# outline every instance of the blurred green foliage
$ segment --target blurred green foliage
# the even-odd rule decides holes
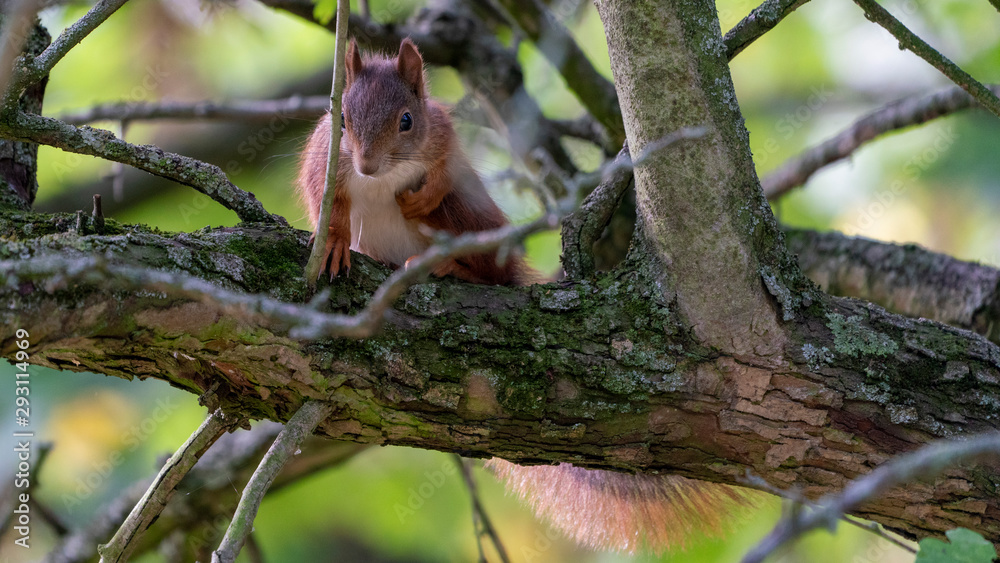
[[[327,91],[334,39],[327,31],[251,2],[230,4],[164,0],[130,3],[65,58],[52,74],[44,106],[49,116],[107,101],[248,99]],[[773,206],[781,222],[919,244],[953,255],[1000,265],[1000,222],[995,220],[1000,202],[1000,124],[981,111],[970,111],[870,143],[848,161],[831,167]],[[449,456],[436,452],[387,447],[365,451],[349,462],[284,489],[265,502],[255,526],[268,561],[473,561],[476,554],[467,494]],[[733,75],[759,172],[764,175],[786,159],[848,126],[854,119],[894,99],[949,86],[941,75],[911,54],[898,50],[892,37],[868,22],[854,4],[811,2],[733,60]],[[153,472],[162,456],[176,448],[205,416],[194,397],[157,382],[129,382],[98,376],[33,369],[33,404],[55,449],[41,476],[40,497],[70,523],[82,523],[122,489]],[[131,142],[152,143],[218,164],[270,209],[306,229],[305,215],[291,192],[296,156],[311,123],[294,121],[270,125],[180,122],[135,123],[125,133]],[[486,502],[514,561],[734,561],[777,520],[778,502],[770,502],[736,524],[731,536],[699,540],[686,551],[659,557],[589,553],[545,536],[546,529],[483,472],[476,474]],[[979,79],[991,83],[1000,80],[1000,16],[987,2],[904,0],[886,6]],[[104,199],[106,215],[178,232],[236,223],[236,216],[192,190],[134,173],[127,177],[124,200]],[[73,209],[74,193],[107,188],[110,163],[41,148],[39,205]],[[835,534],[814,532],[777,560],[822,562],[914,560],[889,542],[842,525]],[[528,41],[518,49],[528,89],[549,117],[576,118],[583,110],[554,69]],[[600,72],[611,76],[601,23],[590,3],[558,2],[565,22]],[[468,153],[487,179],[511,165],[503,140],[493,132],[461,125]],[[558,233],[550,231],[527,241],[528,258],[543,271],[554,273],[559,253]],[[497,183],[496,197],[515,220],[526,220],[539,209],[531,197]],[[463,96],[462,83],[451,69],[431,69],[433,93],[453,103]],[[421,6],[418,1],[372,0],[372,14],[381,21],[401,18]],[[756,5],[745,0],[719,0],[721,28],[727,30]],[[83,14],[85,7],[75,5],[44,12],[44,22],[54,34]],[[598,151],[578,144],[570,149],[585,170],[598,166]],[[151,413],[169,407],[169,422],[149,424]],[[899,195],[886,196],[893,182],[903,182]],[[39,530],[40,550],[52,536]]]

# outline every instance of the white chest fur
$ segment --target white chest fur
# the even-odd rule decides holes
[[[404,219],[395,198],[396,193],[416,182],[425,172],[422,167],[408,163],[399,163],[388,173],[376,177],[360,176],[353,169],[346,185],[351,202],[351,249],[393,266],[402,266],[408,258],[424,251],[428,245],[426,237],[419,233],[417,222]]]

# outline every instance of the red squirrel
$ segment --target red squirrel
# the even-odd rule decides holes
[[[447,108],[429,98],[421,56],[409,37],[403,40],[397,58],[374,56],[363,59],[353,39],[346,53],[346,77],[341,116],[342,136],[333,205],[326,248],[331,276],[350,268],[350,250],[361,252],[392,267],[404,266],[407,260],[429,248],[431,239],[420,225],[453,234],[496,229],[508,223],[459,145]],[[298,188],[308,208],[311,222],[315,229],[325,182],[332,117],[329,113],[321,119],[308,141],[301,158]],[[472,283],[511,285],[524,281],[526,271],[517,256],[498,264],[495,251],[448,260],[433,271],[436,276],[450,275]]]
[[[422,58],[412,41],[406,38],[394,58],[375,55],[363,58],[353,40],[348,47],[341,121],[343,133],[327,247],[331,276],[350,268],[350,250],[358,251],[393,267],[401,267],[432,243],[420,225],[454,234],[495,229],[508,223],[506,217],[493,201],[459,145],[447,109],[429,98]],[[673,476],[634,475],[578,468],[571,465],[523,467],[495,458],[487,463],[544,518],[585,546],[633,551],[645,545],[655,549],[682,544],[690,531],[719,529],[742,494],[728,486],[708,484]],[[527,285],[535,278],[518,257],[510,256],[504,265],[498,265],[495,252],[450,260],[433,272],[480,284]],[[328,114],[322,118],[309,139],[301,158],[298,187],[315,230],[325,181],[332,117]]]

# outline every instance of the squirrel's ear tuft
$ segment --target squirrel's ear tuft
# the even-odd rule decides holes
[[[353,82],[356,77],[363,69],[363,65],[360,53],[355,40],[352,38],[349,43],[347,48],[345,60],[346,71],[345,80],[345,87]]]
[[[399,75],[408,86],[410,86],[415,95],[419,98],[423,98],[425,94],[424,88],[423,61],[415,45],[410,38],[406,37],[401,43],[398,57],[397,68]]]

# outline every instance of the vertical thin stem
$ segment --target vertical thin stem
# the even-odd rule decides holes
[[[334,195],[342,132],[338,125],[339,121],[338,116],[341,104],[346,72],[345,65],[345,54],[348,41],[347,30],[350,11],[349,0],[338,0],[335,48],[335,56],[331,96],[331,135],[329,147],[326,183],[315,234],[314,243],[306,269],[306,279],[310,286],[314,286],[326,257],[326,245]]]

